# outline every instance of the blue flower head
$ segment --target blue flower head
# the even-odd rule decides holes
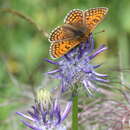
[[[96,68],[100,67],[100,65],[93,65],[90,63],[92,59],[102,52],[108,48],[104,46],[105,45],[100,46],[100,48],[94,52],[94,42],[92,34],[91,34],[86,42],[87,43],[82,43],[78,46],[73,49],[59,60],[58,62],[52,61],[54,60],[44,59],[49,63],[57,65],[58,69],[48,72],[48,76],[49,75],[52,77],[60,80],[61,84],[60,84],[62,92],[66,91],[67,90],[72,86],[79,83],[83,85],[91,95],[91,93],[90,89],[92,89],[96,90],[96,84],[97,82],[101,82],[105,83],[110,82],[106,79],[104,79],[108,76],[104,74],[100,74],[95,71]]]
[[[65,120],[69,113],[71,109],[72,102],[70,100],[67,104],[64,110],[62,111],[59,102],[58,104],[58,100],[52,100],[50,103],[50,99],[52,99],[48,96],[49,95],[45,96],[47,91],[40,91],[36,100],[36,104],[33,106],[32,107],[33,111],[28,111],[27,114],[24,114],[20,112],[17,112],[17,114],[27,119],[29,121],[21,120],[24,124],[25,125],[30,128],[34,130],[67,130],[66,126],[62,123]],[[44,96],[44,100],[43,98]]]

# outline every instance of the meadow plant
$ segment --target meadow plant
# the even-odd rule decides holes
[[[67,130],[66,126],[62,123],[65,120],[69,113],[71,109],[71,105],[72,103],[71,101],[67,103],[66,107],[65,107],[64,111],[62,111],[60,105],[56,99],[52,99],[51,96],[47,90],[39,90],[37,94],[37,97],[34,105],[32,106],[33,112],[31,111],[27,111],[27,114],[24,114],[20,112],[17,112],[17,114],[29,120],[30,121],[21,120],[24,124],[25,125],[30,128],[34,130]]]

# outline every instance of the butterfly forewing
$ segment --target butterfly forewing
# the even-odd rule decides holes
[[[83,11],[78,9],[75,9],[69,12],[64,20],[65,25],[66,24],[75,25],[79,25],[79,26],[83,24]]]
[[[50,34],[49,41],[52,42],[61,42],[63,40],[69,40],[73,39],[74,35],[73,30],[72,32],[73,27],[72,29],[71,25],[65,25],[61,26],[57,28]]]
[[[64,39],[65,37],[65,32],[62,27],[58,27],[52,31],[50,35],[49,40],[51,42],[53,42]]]
[[[108,11],[108,8],[91,8],[93,9],[86,10],[84,13],[85,17],[84,18],[85,22],[84,22],[86,25],[87,29],[89,32],[89,33],[93,31],[98,24],[103,20]]]

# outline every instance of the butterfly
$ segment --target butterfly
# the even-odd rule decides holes
[[[86,10],[74,9],[69,12],[64,20],[64,24],[58,27],[52,31],[49,37],[49,41],[51,42],[50,51],[50,56],[53,58],[59,58],[63,56],[69,52],[72,49],[78,45],[85,42],[88,38],[90,34],[96,27],[102,21],[106,15],[108,11],[108,8],[102,7],[98,7],[100,8],[92,8],[88,10]]]

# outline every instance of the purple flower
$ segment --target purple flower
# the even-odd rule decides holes
[[[83,85],[88,92],[92,95],[90,89],[95,90],[96,90],[96,86],[97,82],[106,83],[110,81],[106,79],[104,79],[108,76],[104,74],[99,74],[94,70],[102,65],[93,65],[91,64],[91,60],[96,57],[96,56],[108,48],[104,46],[105,45],[100,46],[100,48],[94,52],[93,53],[94,47],[94,42],[92,34],[91,34],[89,38],[86,42],[87,43],[82,43],[78,46],[70,51],[69,53],[64,56],[58,61],[56,62],[52,60],[46,59],[45,60],[50,63],[56,65],[57,65],[58,69],[48,72],[48,76],[49,75],[54,78],[59,79],[61,83],[62,91],[63,92],[65,91],[72,86],[73,86],[78,83],[83,84]]]
[[[40,104],[40,102],[36,102],[36,103],[33,107],[32,105],[33,112],[31,111],[27,111],[27,115],[20,112],[17,112],[17,114],[29,120],[30,121],[21,120],[26,126],[34,130],[53,130],[51,129],[58,130],[67,130],[66,126],[62,123],[65,120],[69,113],[71,109],[71,105],[72,103],[70,100],[67,104],[65,110],[61,112],[61,110],[60,105],[59,105],[57,100],[54,100],[52,104],[48,105],[51,107],[45,107],[42,101]]]

